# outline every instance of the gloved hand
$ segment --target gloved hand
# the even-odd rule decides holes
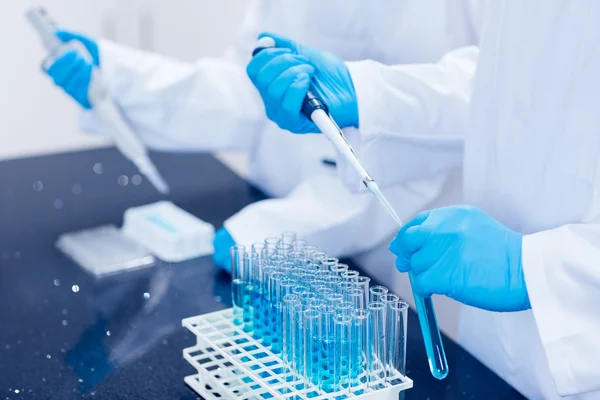
[[[213,260],[217,267],[226,271],[231,274],[231,257],[230,248],[236,244],[234,240],[229,233],[225,228],[220,228],[216,233],[213,243],[214,247]]]
[[[413,288],[417,294],[426,297],[432,294],[443,294],[465,304],[492,311],[518,311],[530,308],[530,304],[521,263],[522,235],[509,229],[487,215],[479,209],[472,207],[460,206],[443,208],[423,212],[403,226],[389,247],[392,252],[397,255],[396,264],[397,269],[402,272],[412,271],[414,275]]]
[[[301,45],[287,38],[271,33],[263,33],[259,37],[269,36],[275,40],[276,47],[262,50],[250,61],[247,67],[248,76],[257,88],[264,102],[268,118],[277,123],[280,128],[296,133],[319,133],[318,128],[301,113],[302,102],[309,89],[327,105],[330,113],[341,128],[353,126],[358,128],[358,107],[352,79],[344,62],[332,53]]]
[[[60,87],[81,105],[86,109],[91,109],[92,107],[88,99],[88,92],[91,80],[93,67],[98,67],[100,64],[98,44],[95,41],[82,35],[66,31],[58,31],[57,35],[61,41],[65,42],[76,41],[80,42],[87,50],[91,56],[91,62],[79,54],[77,50],[73,49],[68,50],[49,67],[46,72],[53,80],[56,85]]]

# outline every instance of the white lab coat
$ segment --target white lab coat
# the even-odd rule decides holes
[[[376,4],[362,0],[311,0],[295,1],[261,0],[252,7],[240,32],[236,46],[228,50],[223,58],[204,58],[193,64],[179,62],[105,41],[99,41],[102,68],[112,94],[127,121],[143,141],[152,148],[165,151],[205,151],[244,150],[250,152],[250,181],[270,195],[278,198],[250,205],[226,221],[225,226],[238,243],[248,244],[290,229],[329,253],[340,256],[357,254],[385,242],[395,231],[395,226],[368,194],[351,194],[337,179],[335,169],[321,161],[335,159],[335,153],[322,135],[294,135],[282,131],[266,117],[261,99],[244,72],[258,33],[265,30],[287,35],[304,44],[330,50],[347,60],[372,59],[389,64],[434,61],[450,50],[478,42],[483,7],[475,0],[437,0],[383,1]],[[445,172],[388,188],[386,192],[397,203],[400,216],[409,217],[439,197],[446,176]],[[84,130],[97,131],[99,126],[92,113],[86,113],[82,121]],[[199,176],[198,184],[206,171],[189,171]]]
[[[493,313],[464,306],[461,312],[459,342],[530,399],[600,399],[600,369],[596,366],[600,355],[600,101],[600,2],[547,0],[490,2],[489,19],[483,37],[464,142],[460,144],[460,124],[451,113],[466,100],[464,88],[438,85],[444,80],[443,70],[456,71],[457,62],[435,67],[439,73],[427,77],[414,75],[406,68],[389,69],[385,78],[360,75],[365,65],[352,66],[359,104],[384,103],[397,110],[393,117],[377,115],[377,109],[369,106],[372,131],[354,132],[354,139],[365,162],[387,169],[381,184],[398,183],[420,176],[420,172],[405,164],[399,154],[407,154],[438,171],[462,162],[464,166],[464,202],[478,206],[510,228],[524,233],[522,259],[532,310],[516,313]],[[394,87],[372,86],[372,82],[385,79]]]

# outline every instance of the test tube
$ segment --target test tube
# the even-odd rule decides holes
[[[270,319],[275,323],[272,327],[271,350],[273,353],[277,354],[283,351],[283,337],[285,333],[283,329],[284,307],[283,300],[287,295],[292,294],[292,290],[294,286],[294,282],[281,273],[281,280],[275,281],[276,285],[275,289],[276,293],[275,298],[275,307],[274,311],[276,314],[276,318]]]
[[[338,264],[339,263],[339,259],[334,257],[328,257],[321,260],[321,263],[322,269],[331,270],[331,267]]]
[[[263,325],[264,313],[263,298],[264,294],[263,290],[264,284],[263,280],[264,278],[264,269],[267,264],[264,259],[259,259],[254,268],[251,277],[253,282],[252,284],[253,288],[252,297],[253,319],[253,337],[258,340],[262,338],[263,332]]]
[[[366,307],[370,299],[369,284],[370,286],[370,278],[364,276],[360,276],[358,277],[353,279],[353,282],[355,286],[363,291],[364,299],[363,301],[366,309]]]
[[[304,312],[304,368],[305,388],[306,390],[311,383],[318,385],[319,379],[319,343],[318,339],[319,325],[319,320],[320,314],[317,310],[310,308]]]
[[[253,324],[254,314],[252,305],[253,301],[255,280],[254,279],[255,268],[257,268],[258,260],[258,254],[254,253],[244,253],[244,263],[243,278],[245,285],[244,284],[243,307],[243,330],[250,333],[253,329]]]
[[[305,306],[303,305],[301,300],[300,300],[294,304],[292,310],[295,323],[295,328],[293,333],[294,337],[295,347],[295,351],[294,355],[292,359],[292,366],[294,370],[299,376],[303,376],[304,366],[304,321],[303,314],[305,310]]]
[[[342,302],[337,304],[336,309],[336,313],[339,315],[352,316],[352,314],[355,309],[354,304],[350,302],[346,301],[342,301]]]
[[[364,301],[364,294],[362,290],[357,288],[355,287],[357,286],[352,286],[346,293],[345,297],[346,297],[347,301],[353,303],[355,309],[364,309],[366,308],[366,304]]]
[[[299,251],[298,251],[293,250],[289,251],[287,256],[289,261],[294,263],[295,265],[299,267],[303,267],[308,264],[309,260],[307,259],[306,258],[304,253]]]
[[[326,259],[327,258],[327,254],[323,252],[316,251],[316,252],[312,254],[311,260],[313,263],[320,264],[321,266],[322,261]]]
[[[408,303],[398,300],[396,301],[387,303],[387,309],[389,329],[388,350],[389,354],[388,359],[388,366],[387,379],[389,384],[393,385],[398,378],[397,375],[398,372],[404,376],[406,373],[406,355],[408,311]]]
[[[276,354],[281,351],[281,339],[280,341],[281,334],[280,330],[281,326],[280,315],[277,302],[278,296],[278,292],[280,292],[280,283],[284,276],[279,272],[273,272],[269,278],[269,290],[270,302],[269,321],[267,328],[269,331],[271,342],[271,351]]]
[[[317,246],[311,245],[306,245],[303,250],[305,254],[305,257],[311,261],[312,263],[313,259],[313,255],[317,253],[319,251],[318,250]]]
[[[344,281],[340,281],[336,286],[336,292],[343,295],[345,299],[347,299],[347,295],[349,291],[355,287],[351,282]]]
[[[264,256],[264,251],[266,247],[264,243],[253,243],[251,247],[252,252],[258,254],[259,258],[259,260],[262,260]]]
[[[340,294],[335,293],[328,295],[326,299],[328,304],[329,305],[335,308],[338,307],[336,306],[342,302],[343,302],[343,296]]]
[[[341,277],[341,276],[349,270],[349,266],[345,264],[338,263],[330,266],[330,270]]]
[[[335,292],[339,291],[338,290],[337,284],[341,282],[341,277],[335,275],[333,276],[328,276],[326,282],[327,280],[328,287],[329,287]]]
[[[358,309],[353,312],[352,330],[351,334],[350,373],[350,386],[354,387],[361,384],[361,377],[365,371],[366,360],[365,356],[367,348],[368,330],[368,311],[365,309]]]
[[[352,317],[349,315],[338,314],[334,316],[334,351],[335,351],[333,367],[333,379],[334,391],[340,391],[349,388],[349,363]]]
[[[294,251],[305,252],[305,249],[308,245],[307,241],[299,239],[296,239],[292,244],[293,249]]]
[[[294,308],[300,301],[297,295],[289,294],[283,297],[284,308],[283,329],[282,348],[284,367],[288,370],[292,368],[292,363],[296,348],[295,335],[296,330]]]
[[[383,296],[387,294],[388,294],[389,290],[385,287],[380,285],[377,285],[370,288],[370,302],[380,302]]]
[[[276,247],[276,254],[282,256],[287,260],[288,254],[292,251],[292,247],[291,244],[288,244],[280,242]]]
[[[385,387],[386,370],[386,366],[382,361],[386,359],[385,348],[385,323],[386,307],[384,303],[380,302],[371,302],[368,306],[369,317],[368,321],[369,325],[369,347],[367,353],[367,370],[369,379],[368,388],[375,390],[383,384]]]
[[[323,285],[318,287],[314,290],[316,297],[320,299],[327,300],[327,296],[333,293],[333,292],[330,288],[325,285]]]
[[[381,295],[379,301],[385,305],[384,323],[383,332],[383,341],[384,349],[381,351],[384,356],[380,361],[387,367],[389,360],[389,340],[390,326],[389,322],[388,313],[389,304],[399,301],[399,297],[392,293],[386,293],[388,294]]]
[[[272,333],[270,328],[271,318],[271,291],[270,293],[271,276],[276,273],[277,273],[277,269],[274,267],[269,265],[269,266],[263,268],[262,303],[261,308],[263,312],[262,330],[263,340],[262,344],[266,347],[271,346],[272,340]]]
[[[245,246],[241,245],[235,245],[230,248],[232,271],[232,292],[233,314],[233,319],[235,325],[243,325],[243,307],[244,285],[244,276],[243,278]]]
[[[276,253],[276,254],[273,255],[269,257],[269,263],[278,268],[286,261],[287,261],[287,257],[280,255]]]
[[[351,282],[353,282],[353,279],[360,277],[358,271],[351,270],[347,270],[349,271],[344,272],[340,275],[344,281]]]
[[[264,242],[266,249],[269,249],[273,251],[273,253],[276,249],[276,246],[280,243],[281,239],[278,237],[269,237],[265,239]]]
[[[289,278],[292,279],[292,272],[294,271],[295,267],[294,263],[286,261],[282,263],[279,267],[279,271]]]
[[[335,307],[331,305],[327,304],[320,308],[320,333],[319,331],[320,349],[319,355],[320,361],[319,384],[320,390],[330,393],[335,389],[333,378],[333,365],[335,361],[335,351],[334,347],[335,343],[334,320],[335,312]]]
[[[287,232],[283,232],[281,236],[281,242],[285,244],[289,244],[290,245],[297,240],[297,236],[295,232],[291,232],[289,231]]]

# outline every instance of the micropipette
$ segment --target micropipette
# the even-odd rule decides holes
[[[169,188],[151,160],[143,144],[121,118],[119,111],[109,96],[107,86],[99,69],[94,67],[88,93],[88,99],[94,110],[100,119],[103,127],[121,153],[136,165],[138,169],[151,183],[159,192],[165,194],[169,192]],[[63,43],[56,35],[57,27],[43,7],[29,9],[25,15],[39,35],[44,46],[51,55],[44,61],[44,67],[53,62],[68,49],[73,48]],[[89,55],[77,48],[84,57]]]
[[[359,173],[363,183],[367,188],[378,200],[387,213],[395,220],[399,227],[403,226],[402,222],[389,202],[383,194],[380,188],[364,167],[345,137],[342,131],[329,113],[326,104],[309,90],[303,102],[302,111],[303,115],[312,120],[322,133],[352,166]],[[448,373],[447,361],[431,297],[424,298],[414,294],[417,311],[424,340],[431,373],[436,379],[444,379]],[[269,37],[263,37],[258,40],[257,45],[253,52],[253,56],[265,48],[275,47],[275,40]],[[413,286],[413,275],[409,273],[410,281]]]

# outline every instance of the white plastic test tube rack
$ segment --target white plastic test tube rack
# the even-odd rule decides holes
[[[226,310],[184,319],[181,324],[197,336],[197,345],[183,350],[184,358],[197,370],[197,374],[186,377],[185,382],[202,397],[208,400],[225,399],[288,399],[335,400],[349,398],[364,400],[397,400],[400,392],[413,387],[413,380],[398,373],[391,379],[393,385],[386,385],[383,381],[379,386],[371,383],[371,387],[382,387],[376,390],[368,389],[366,383],[335,393],[325,393],[311,384],[305,388],[305,383],[302,377],[294,376],[290,371],[286,370],[283,362],[279,356],[274,354],[233,322],[233,309]]]

